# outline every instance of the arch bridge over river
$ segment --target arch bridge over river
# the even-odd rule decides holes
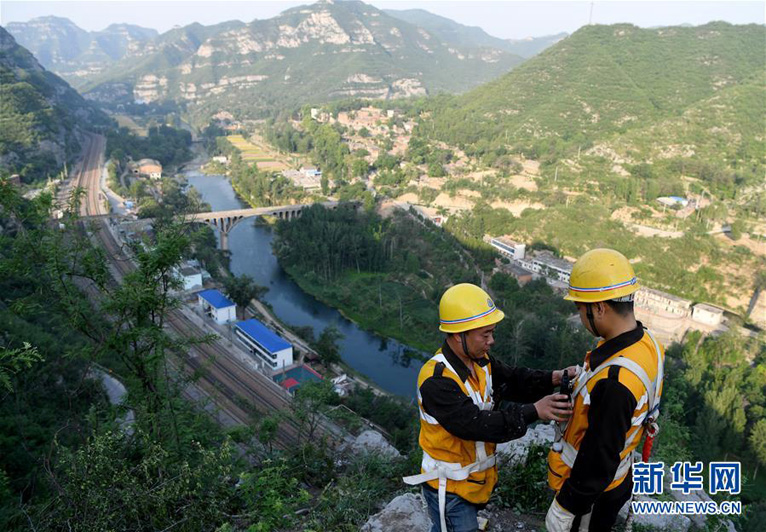
[[[188,222],[204,222],[216,228],[220,231],[220,242],[222,250],[228,250],[228,237],[230,232],[240,221],[251,217],[268,215],[283,219],[289,220],[299,216],[303,210],[311,206],[313,204],[297,204],[299,205],[274,206],[255,208],[208,212],[190,215],[184,220]],[[329,209],[335,209],[339,202],[329,201],[319,203]]]

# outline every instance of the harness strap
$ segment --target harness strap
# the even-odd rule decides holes
[[[496,455],[492,455],[482,460],[478,460],[464,467],[459,463],[453,463],[437,460],[424,451],[422,465],[424,472],[420,474],[404,477],[403,481],[409,485],[415,485],[438,479],[439,483],[438,492],[439,508],[441,531],[447,532],[446,521],[446,494],[447,480],[460,481],[466,480],[471,473],[484,471],[496,465]],[[476,442],[478,448],[479,443],[483,446],[483,442]]]
[[[616,366],[623,367],[638,377],[647,391],[647,395],[649,403],[648,412],[652,412],[658,408],[660,400],[661,388],[659,384],[662,383],[664,376],[664,364],[659,346],[650,331],[646,330],[655,348],[658,360],[658,367],[657,376],[654,381],[650,379],[646,371],[636,362],[623,356],[619,356],[612,360],[604,363],[593,369],[583,373],[577,382],[577,386],[573,392],[572,397],[577,397],[581,391],[593,377],[607,367]]]
[[[659,408],[661,392],[661,385],[664,379],[664,362],[659,345],[652,333],[647,329],[646,331],[654,346],[658,357],[658,367],[656,381],[657,385],[655,389],[655,393],[653,406],[650,406],[649,411],[650,415],[652,415],[655,409]]]

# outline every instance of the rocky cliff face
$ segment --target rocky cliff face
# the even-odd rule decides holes
[[[98,74],[115,61],[120,59],[139,55],[148,42],[158,36],[157,31],[128,24],[114,24],[101,31],[88,32],[80,28],[66,18],[47,16],[33,19],[27,22],[11,22],[5,27],[20,45],[28,49],[46,69],[53,71],[76,86],[85,80]]]
[[[196,24],[176,29],[154,38],[142,39],[123,26],[110,27],[110,33],[122,36],[121,45],[112,47],[120,59],[107,67],[102,63],[81,63],[74,74],[71,69],[78,58],[86,57],[81,47],[65,57],[60,54],[50,61],[78,79],[78,87],[89,98],[105,102],[122,103],[126,101],[150,102],[167,100],[186,101],[192,113],[209,114],[225,109],[255,116],[267,109],[352,97],[393,98],[424,95],[436,91],[462,91],[504,73],[521,61],[519,57],[500,49],[464,47],[443,42],[431,32],[390,16],[360,1],[320,2],[287,10],[275,18],[244,23],[235,21],[207,27]],[[85,42],[88,37],[69,28],[79,41]]]

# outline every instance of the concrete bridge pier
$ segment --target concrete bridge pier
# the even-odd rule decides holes
[[[220,235],[220,244],[221,250],[228,250],[228,238],[230,230],[242,219],[245,218],[242,216],[221,216],[210,220],[215,227],[219,229]]]

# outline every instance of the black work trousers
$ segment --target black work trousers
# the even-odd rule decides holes
[[[621,484],[612,490],[604,492],[596,499],[592,508],[588,532],[603,532],[610,531],[616,522],[619,511],[629,499],[631,496],[633,484],[632,479],[632,472],[629,473]],[[581,516],[576,516],[571,531],[577,532],[580,526]]]

